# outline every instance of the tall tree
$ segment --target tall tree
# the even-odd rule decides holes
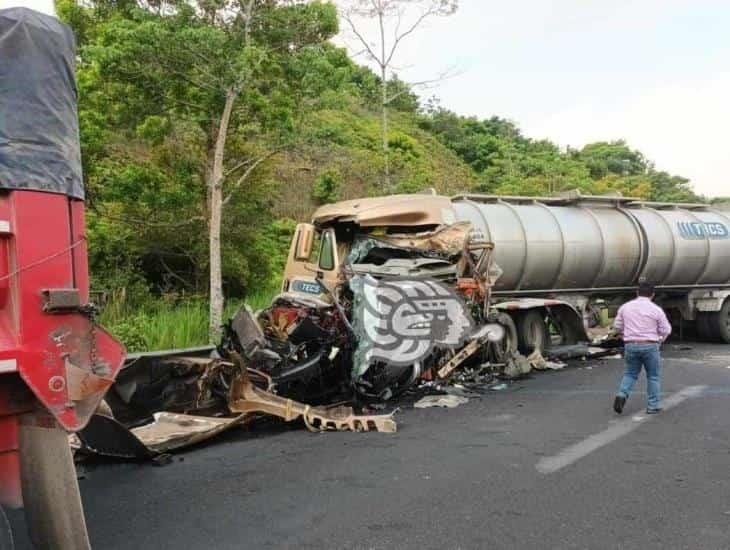
[[[457,10],[458,0],[346,0],[340,2],[340,14],[368,58],[377,66],[380,78],[381,96],[380,100],[381,122],[381,138],[383,158],[383,181],[386,191],[391,189],[389,139],[389,106],[409,89],[402,87],[394,92],[390,91],[389,80],[396,55],[401,44],[431,17],[451,15]],[[376,21],[375,39],[369,37],[367,21]],[[443,75],[436,79],[413,83],[412,86],[425,85],[443,78]]]
[[[164,121],[182,122],[201,137],[202,147],[198,168],[205,186],[205,218],[208,230],[209,276],[209,329],[211,341],[218,339],[224,306],[221,243],[224,209],[257,169],[283,147],[297,109],[297,94],[286,78],[291,59],[308,47],[319,45],[338,31],[335,8],[327,3],[265,0],[207,0],[191,4],[175,1],[128,7],[111,17],[88,50],[102,77],[118,83],[118,91],[126,95],[125,112],[119,114],[119,122],[134,128],[144,127],[151,121],[158,121],[153,126],[174,127]]]

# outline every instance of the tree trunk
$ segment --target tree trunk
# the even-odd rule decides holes
[[[381,85],[382,99],[381,124],[382,138],[382,143],[384,167],[383,171],[384,177],[384,186],[386,191],[390,192],[391,190],[389,154],[389,142],[388,135],[389,131],[388,124],[388,105],[387,74],[384,67],[381,72],[381,77],[382,81]]]
[[[387,76],[388,62],[386,56],[386,44],[384,20],[384,7],[382,5],[378,11],[378,16],[380,31],[380,39],[381,55],[379,63],[381,71],[381,127],[382,137],[383,159],[384,164],[383,173],[383,180],[384,187],[387,192],[391,191],[388,130],[388,97]]]
[[[224,156],[228,130],[232,109],[238,93],[230,89],[226,95],[226,99],[217,134],[213,154],[212,168],[209,174],[208,188],[209,194],[209,254],[210,272],[209,311],[209,339],[211,343],[217,343],[220,337],[223,318],[224,299],[222,285],[221,231],[223,198],[223,178]]]

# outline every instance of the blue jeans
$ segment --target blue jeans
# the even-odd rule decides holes
[[[636,382],[643,366],[646,371],[647,381],[647,409],[654,409],[659,408],[661,391],[661,366],[662,362],[659,349],[660,344],[635,344],[627,343],[624,350],[625,370],[617,393],[627,399]]]

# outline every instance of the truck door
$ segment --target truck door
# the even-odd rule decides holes
[[[339,257],[334,229],[317,230],[312,224],[299,224],[293,237],[282,284],[282,292],[297,293],[330,301],[328,290],[332,293],[337,285],[339,277]]]

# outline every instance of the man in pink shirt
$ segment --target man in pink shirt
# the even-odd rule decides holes
[[[631,391],[637,380],[643,366],[646,372],[647,382],[647,414],[656,414],[662,410],[660,406],[661,382],[661,367],[660,344],[671,334],[671,326],[664,311],[652,301],[654,294],[654,286],[648,283],[640,283],[637,298],[621,306],[614,322],[614,329],[623,335],[625,345],[624,352],[625,369],[613,407],[616,413],[621,413]]]

